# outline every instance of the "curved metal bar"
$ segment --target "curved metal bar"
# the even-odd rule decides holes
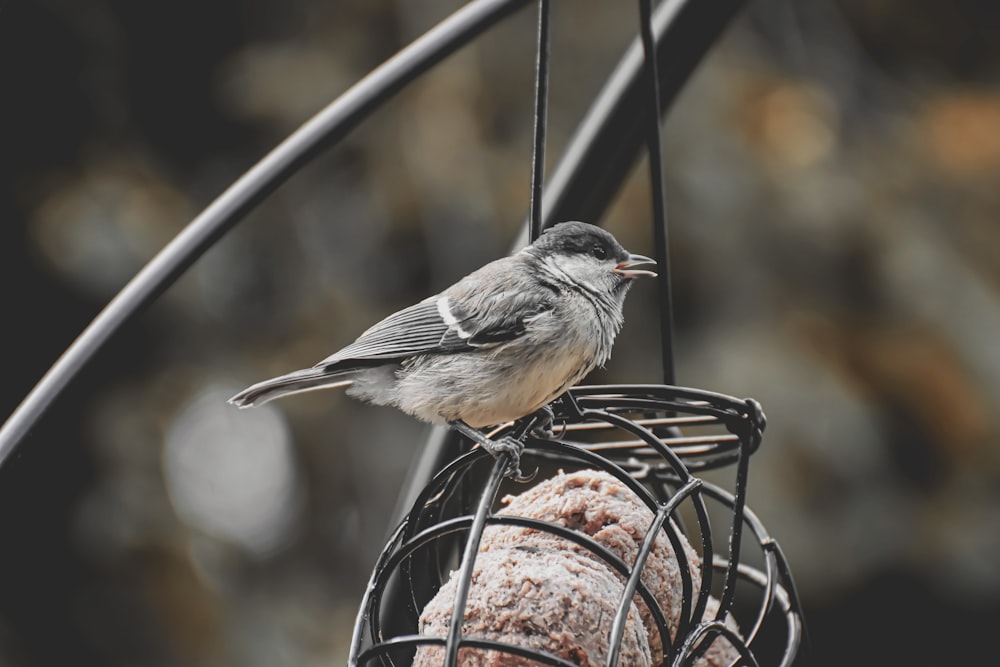
[[[734,519],[731,529],[729,544],[729,566],[724,579],[725,583],[720,600],[720,613],[724,614],[730,611],[734,600],[737,575],[737,567],[739,563],[743,529],[743,519],[746,503],[745,492],[747,484],[749,461],[751,453],[748,446],[742,447],[737,463],[735,487],[744,491],[735,494],[733,507]]]
[[[380,555],[370,577],[357,614],[354,627],[354,637],[363,637],[366,621],[373,608],[377,606],[379,589],[377,585],[380,572],[384,571],[385,563],[393,553],[392,549],[386,548]],[[360,643],[352,642],[349,654],[348,662],[352,665],[357,664],[357,651]],[[394,532],[390,539],[390,544],[396,544],[402,532],[402,523]]]
[[[796,661],[800,644],[804,641],[808,648],[808,639],[801,611],[798,607],[797,594],[792,581],[788,580],[785,584],[775,586],[774,595],[780,611],[786,622],[786,637],[785,646],[780,663],[775,667],[791,667]],[[759,586],[767,585],[765,575],[748,566],[741,566],[739,571],[743,579]],[[804,664],[809,664],[808,656]]]
[[[690,494],[701,482],[696,478],[692,478],[668,503],[661,506],[656,513],[648,528],[635,560],[632,565],[632,570],[625,584],[619,605],[610,631],[609,652],[606,663],[610,667],[618,663],[629,607],[649,556],[662,527],[683,496]],[[682,596],[686,604],[690,599],[690,591],[684,591]],[[687,610],[682,610],[683,617]]]
[[[445,667],[458,667],[458,648],[462,638],[465,610],[474,570],[474,564],[490,510],[504,476],[504,472],[508,465],[508,457],[502,456],[496,458],[487,483],[481,493],[480,500],[466,543],[458,576],[455,597],[446,645],[446,656]]]
[[[508,655],[529,659],[534,663],[538,663],[560,667],[577,667],[578,663],[569,661],[537,649],[530,649],[520,646],[492,640],[477,638],[463,638],[460,643],[460,648],[471,648],[497,652]],[[446,642],[443,638],[426,635],[408,635],[389,639],[374,646],[361,654],[359,659],[364,662],[354,662],[350,665],[366,665],[375,658],[389,658],[389,654],[394,650],[401,648],[413,649],[423,646],[444,646]]]
[[[681,460],[679,456],[668,447],[651,431],[619,415],[609,411],[587,409],[584,414],[590,418],[599,418],[643,440],[661,456],[671,467],[674,473],[682,482],[687,483],[691,477],[687,468]]]
[[[703,494],[730,508],[734,514],[734,522],[744,522],[757,541],[765,560],[765,569],[763,573],[757,572],[760,577],[758,582],[763,592],[763,599],[755,621],[749,632],[745,634],[744,641],[749,645],[754,641],[761,630],[766,616],[771,612],[778,589],[778,583],[775,577],[781,554],[780,548],[777,543],[768,533],[762,522],[752,510],[744,505],[741,514],[736,514],[738,501],[736,495],[713,484],[705,483],[703,487]],[[797,595],[789,571],[784,580],[784,586],[789,590],[791,599],[797,600]],[[721,562],[712,561],[712,569],[718,569],[728,573],[731,568],[729,558]],[[737,574],[742,575],[743,563],[737,563]],[[717,617],[725,614],[721,604]],[[794,608],[795,613],[800,614],[800,609]]]
[[[380,568],[374,569],[364,596],[355,629],[355,641],[352,645],[350,656],[355,656],[359,650],[366,616],[367,615],[371,641],[378,643],[384,634],[382,616],[382,600],[388,597],[396,598],[388,584],[395,569],[407,560],[421,548],[443,537],[467,530],[474,519],[468,516],[460,516],[443,521],[411,538],[400,543],[403,526],[402,523],[390,544],[397,548],[385,548],[379,559]]]
[[[454,494],[460,490],[463,479],[470,474],[471,468],[490,455],[478,448],[460,456],[438,473],[419,495],[405,521],[402,539],[408,541],[429,525],[434,526],[447,519],[445,512],[448,505],[453,502]],[[425,601],[429,585],[435,581],[435,573],[440,572],[442,560],[448,556],[441,550],[442,540],[437,540],[429,553],[424,556],[415,555],[400,564],[401,577],[387,582],[386,596],[398,600],[386,622],[388,626],[402,622],[404,607],[400,603],[404,597],[414,610],[419,610],[421,603]],[[467,515],[464,507],[457,512]]]
[[[795,586],[791,571],[783,551],[775,540],[769,540],[765,547],[766,551],[774,556],[779,575],[783,583],[778,592],[784,595],[784,606],[787,612],[789,626],[785,652],[786,658],[781,667],[791,663],[798,651],[800,643],[804,643],[807,655],[810,647],[809,635],[797,589]]]
[[[699,626],[688,637],[680,653],[673,663],[674,667],[684,665],[686,660],[691,657],[697,658],[712,645],[717,637],[724,637],[740,653],[740,660],[738,664],[750,667],[759,667],[759,663],[739,635],[721,621],[713,621]],[[686,664],[694,664],[693,660]]]
[[[527,2],[529,0],[473,0],[406,47],[348,90],[282,142],[235,182],[192,221],[137,274],[108,304],[59,358],[0,428],[0,466],[78,372],[116,332],[175,281],[188,267],[255,206],[316,154],[342,138],[376,108],[408,83]]]
[[[790,578],[783,583],[776,582],[770,570],[762,571],[754,567],[741,563],[738,568],[738,573],[742,581],[753,585],[764,591],[765,597],[773,601],[770,607],[777,606],[777,611],[785,618],[786,626],[785,648],[781,661],[776,667],[789,667],[795,662],[803,631],[801,613],[797,606],[797,594]],[[740,643],[750,651],[760,629],[759,624],[747,635],[740,638]],[[725,563],[713,563],[713,568],[725,569]],[[693,650],[700,653],[699,648]],[[706,489],[711,485],[706,483]],[[767,544],[777,544],[772,541]],[[769,569],[772,564],[768,562]]]

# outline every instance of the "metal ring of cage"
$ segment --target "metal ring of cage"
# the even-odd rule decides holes
[[[617,664],[626,617],[637,595],[651,612],[663,646],[664,665],[690,665],[722,634],[740,654],[739,665],[759,665],[755,650],[761,636],[784,634],[781,650],[765,664],[790,665],[796,656],[802,632],[801,612],[792,578],[781,550],[745,503],[748,459],[759,446],[766,419],[758,403],[700,390],[661,385],[578,386],[554,405],[557,434],[547,441],[529,435],[530,419],[502,426],[494,435],[514,434],[527,444],[522,460],[545,471],[595,469],[611,474],[632,491],[654,515],[635,561],[628,564],[589,536],[558,524],[523,517],[498,515],[494,511],[501,488],[524,489],[503,478],[504,463],[475,448],[449,463],[427,484],[377,560],[357,617],[350,658],[350,665],[409,665],[418,646],[442,646],[449,664],[457,664],[459,647],[496,651],[550,665],[574,665],[563,658],[523,646],[462,634],[465,604],[477,552],[486,526],[505,525],[536,529],[575,543],[599,559],[625,582],[609,637],[607,665]],[[669,628],[659,603],[639,579],[657,534],[666,536],[678,561],[682,580],[681,614],[676,628]],[[459,581],[449,636],[418,634],[417,625],[421,611],[457,566]],[[691,473],[736,464],[734,489],[730,492]],[[700,549],[701,581],[694,582],[688,569],[681,533]],[[709,515],[722,512],[727,524],[725,555],[716,546],[719,539]],[[754,538],[759,562],[751,564],[741,550],[741,537],[746,530]],[[703,620],[710,592],[721,588],[719,607],[714,619]],[[743,633],[737,636],[721,619],[738,607]],[[387,600],[406,600],[405,610],[383,608]]]

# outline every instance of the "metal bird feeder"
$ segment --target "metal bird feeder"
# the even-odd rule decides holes
[[[611,636],[607,664],[613,664],[622,639],[620,628],[634,592],[656,611],[666,665],[690,665],[718,634],[724,635],[740,655],[737,665],[792,664],[801,638],[800,611],[788,567],[779,547],[744,502],[749,458],[760,444],[765,421],[759,404],[698,390],[657,385],[579,386],[556,405],[556,419],[563,433],[550,441],[527,436],[528,421],[505,425],[498,433],[524,436],[527,447],[521,461],[527,470],[536,465],[542,478],[557,470],[600,470],[617,478],[648,506],[652,520],[647,536],[663,533],[676,546],[682,533],[699,546],[701,562],[712,565],[703,569],[701,582],[685,577],[682,618],[674,633],[662,625],[665,613],[640,582],[639,574],[654,542],[645,538],[634,562],[624,562],[590,538],[560,525],[498,514],[496,500],[501,490],[517,491],[519,486],[503,480],[504,464],[476,448],[448,464],[429,481],[391,538],[376,565],[358,616],[351,665],[409,665],[419,646],[441,646],[456,665],[462,647],[496,651],[536,662],[480,664],[578,664],[551,654],[526,650],[517,643],[489,640],[452,631],[448,636],[417,633],[419,614],[459,562],[458,581],[468,583],[486,526],[522,525],[580,543],[628,583],[615,618],[606,625]],[[692,472],[736,466],[734,493],[696,477]],[[741,635],[736,634],[721,620],[734,608],[739,612]],[[711,590],[721,590],[716,614],[704,615]],[[764,643],[768,661],[756,657]],[[763,565],[751,568],[746,562],[756,559]],[[456,611],[466,601],[455,598]],[[681,519],[685,504],[690,520]],[[744,534],[751,549],[743,550]]]
[[[506,463],[445,432],[431,438],[406,498],[413,500],[377,561],[358,615],[349,663],[355,666],[421,664],[527,665],[632,664],[623,660],[623,637],[633,598],[643,600],[657,623],[653,633],[662,649],[654,664],[792,665],[797,655],[803,631],[800,606],[788,566],[778,545],[745,503],[750,459],[761,443],[765,417],[757,401],[673,386],[672,315],[667,234],[658,120],[664,105],[661,85],[671,98],[728,16],[698,14],[690,3],[665,3],[654,16],[649,0],[640,0],[640,37],[610,79],[543,196],[541,178],[544,148],[547,83],[549,3],[541,0],[539,10],[534,143],[529,234],[534,239],[547,224],[573,217],[560,211],[602,211],[613,188],[591,190],[588,202],[573,201],[565,194],[582,183],[613,183],[593,158],[609,152],[607,142],[630,125],[643,128],[631,141],[630,163],[643,140],[649,152],[653,221],[659,252],[663,375],[668,384],[576,387],[554,405],[558,434],[542,440],[532,435],[533,417],[499,427],[494,436],[512,435],[524,441],[523,470],[536,466],[542,478],[566,470],[603,471],[629,488],[648,508],[651,518],[639,552],[627,563],[598,542],[557,522],[507,515],[497,510]],[[479,575],[475,562],[484,554],[484,533],[495,526],[516,526],[551,535],[583,548],[625,583],[613,616],[600,630],[607,641],[598,657],[527,646],[520,638],[465,630],[473,578]],[[658,536],[667,536],[683,572],[681,615],[671,629],[659,601],[644,585],[644,569]],[[449,586],[447,632],[421,631],[427,608]],[[700,545],[701,579],[695,582],[686,567],[681,542],[686,539]],[[693,473],[720,468],[736,468],[731,491],[707,482]],[[730,656],[712,662],[706,656],[720,636],[729,644]],[[581,633],[581,628],[559,626],[560,618],[551,618],[552,628],[536,628],[537,632]],[[668,41],[686,27],[707,41]],[[671,74],[664,78],[657,64],[673,55]],[[706,611],[715,589],[720,596],[712,610]],[[491,610],[476,609],[469,613],[478,620]]]

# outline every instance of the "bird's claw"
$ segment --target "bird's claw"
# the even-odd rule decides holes
[[[488,437],[480,431],[460,420],[450,421],[449,425],[463,435],[477,444],[497,459],[503,456],[506,460],[504,476],[518,482],[528,482],[534,478],[537,470],[529,475],[523,475],[520,470],[520,458],[525,446],[523,442],[517,438],[508,435],[495,440]]]
[[[520,458],[524,448],[524,443],[511,436],[506,436],[497,440],[490,441],[492,445],[485,447],[496,459],[504,455],[507,459],[507,464],[503,475],[517,482],[525,483],[531,481],[537,473],[537,469],[529,475],[524,475],[520,469]]]
[[[539,409],[531,416],[533,423],[529,431],[531,436],[543,440],[550,440],[554,439],[554,432],[552,427],[555,419],[555,414],[551,405],[546,405]]]
[[[505,476],[518,483],[528,483],[534,480],[538,473],[539,469],[536,467],[531,473],[526,475],[521,472],[519,466],[515,466],[513,472],[508,468],[508,472],[505,472]]]

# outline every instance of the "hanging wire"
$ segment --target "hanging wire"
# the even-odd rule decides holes
[[[543,227],[542,216],[542,186],[544,177],[549,73],[550,29],[550,0],[539,0],[534,115],[532,163],[531,168],[531,186],[529,220],[529,240],[533,242],[541,233]]]
[[[652,205],[652,213],[655,242],[658,252],[658,274],[660,303],[661,359],[664,383],[673,385],[676,379],[673,349],[673,314],[669,243],[667,227],[660,131],[660,88],[657,61],[656,41],[654,36],[651,0],[639,0],[641,38],[643,46],[645,83],[650,95],[649,105],[646,116],[648,124],[646,136]]]

